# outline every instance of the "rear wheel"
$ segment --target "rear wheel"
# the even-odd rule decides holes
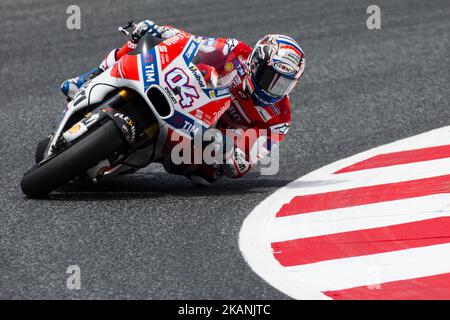
[[[120,130],[112,120],[109,120],[101,126],[79,140],[65,150],[43,162],[36,165],[33,168],[26,172],[22,179],[21,184],[22,191],[30,198],[37,198],[45,196],[94,166],[100,161],[111,155],[120,148],[125,145],[126,142]]]

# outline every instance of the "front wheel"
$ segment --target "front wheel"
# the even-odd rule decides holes
[[[31,169],[25,173],[21,181],[21,189],[29,198],[38,198],[43,197],[50,193],[94,166],[100,161],[105,159],[126,144],[126,142],[120,130],[112,120],[109,120],[102,125],[76,142],[65,150],[43,162],[36,165]]]

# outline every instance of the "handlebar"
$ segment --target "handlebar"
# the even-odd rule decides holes
[[[132,20],[128,21],[127,25],[119,27],[118,30],[127,36],[131,33],[130,32],[126,30],[129,29],[135,26],[136,24],[136,22]]]

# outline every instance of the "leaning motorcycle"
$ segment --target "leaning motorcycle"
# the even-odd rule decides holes
[[[195,64],[201,38],[182,32],[175,36],[155,44],[155,39],[148,35],[141,39],[140,48],[132,54],[125,55],[110,68],[81,87],[76,96],[67,104],[58,120],[53,133],[39,143],[35,153],[36,164],[25,173],[21,181],[22,191],[30,198],[43,197],[71,181],[82,179],[96,180],[102,177],[133,172],[153,162],[160,161],[170,153],[173,146],[171,136],[175,131],[189,139],[194,139],[195,135],[215,126],[218,120],[230,105],[230,92],[228,87],[211,86],[205,80]]]

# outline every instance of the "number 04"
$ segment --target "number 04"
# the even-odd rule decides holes
[[[199,98],[198,92],[196,91],[195,87],[189,85],[189,77],[185,74],[183,70],[179,68],[175,68],[166,74],[165,80],[166,82],[172,90],[178,88],[180,92],[181,100],[180,98],[180,103],[183,108],[191,107],[195,98]]]

